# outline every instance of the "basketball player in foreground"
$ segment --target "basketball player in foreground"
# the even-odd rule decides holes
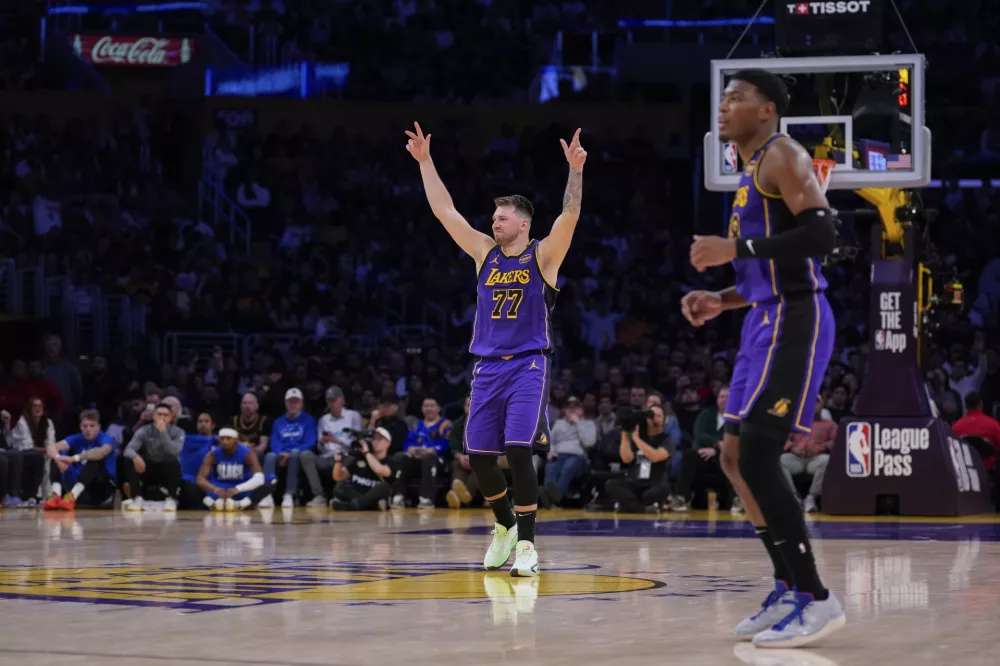
[[[835,331],[833,314],[824,293],[827,284],[817,259],[833,251],[836,235],[832,211],[813,171],[812,159],[800,144],[776,130],[790,98],[782,79],[764,70],[751,69],[734,74],[725,89],[719,112],[719,134],[723,141],[735,144],[744,164],[730,219],[728,238],[696,236],[690,252],[691,263],[698,271],[732,262],[737,277],[735,286],[716,293],[695,290],[682,299],[683,315],[696,327],[728,310],[752,306],[745,319],[724,418],[723,464],[774,564],[776,582],[761,611],[737,625],[736,634],[760,647],[797,647],[811,643],[845,625],[845,616],[837,599],[820,581],[798,500],[781,473],[780,457],[789,431],[809,433],[819,391],[833,347]]]
[[[516,543],[516,555],[510,576],[537,576],[539,568],[534,542],[538,494],[537,477],[532,463],[533,445],[547,447],[549,434],[546,413],[549,388],[550,356],[553,347],[550,314],[555,302],[557,274],[571,243],[580,214],[582,191],[582,170],[588,153],[580,146],[580,128],[569,143],[560,140],[570,170],[561,213],[554,221],[550,234],[540,242],[529,238],[534,206],[520,194],[495,199],[491,237],[472,228],[455,207],[430,158],[430,133],[425,137],[418,123],[413,132],[408,131],[407,150],[419,164],[425,192],[432,210],[459,247],[475,260],[478,279],[478,300],[469,352],[476,356],[464,446],[480,488],[493,509],[497,523],[483,564],[489,571],[504,567]],[[513,476],[513,502],[509,499],[506,481],[497,461],[505,454]]]

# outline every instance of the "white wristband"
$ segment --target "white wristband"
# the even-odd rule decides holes
[[[255,473],[251,478],[244,482],[234,487],[239,492],[245,492],[253,490],[265,484],[264,474],[260,473]]]
[[[81,461],[82,460],[82,456],[81,454],[77,454],[73,456],[73,461],[77,463]]]

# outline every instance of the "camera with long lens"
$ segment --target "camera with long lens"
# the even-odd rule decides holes
[[[618,421],[624,431],[630,433],[638,426],[641,436],[645,438],[647,431],[647,419],[653,418],[654,412],[648,409],[639,409],[628,407],[620,409],[617,415]]]
[[[349,448],[350,454],[357,456],[363,455],[362,442],[366,440],[370,451],[372,448],[372,438],[375,432],[371,430],[361,430],[347,429],[344,431],[354,439]]]

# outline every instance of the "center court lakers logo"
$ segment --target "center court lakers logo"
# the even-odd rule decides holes
[[[477,563],[333,562],[312,558],[284,558],[255,562],[186,567],[112,566],[78,569],[50,569],[39,567],[0,568],[0,599],[29,599],[167,608],[192,612],[210,611],[297,601],[346,602],[420,600],[424,599],[477,600],[489,597],[489,574]],[[569,596],[634,592],[662,587],[662,583],[652,580],[594,573],[599,567],[584,565],[547,571],[539,580],[538,596]]]

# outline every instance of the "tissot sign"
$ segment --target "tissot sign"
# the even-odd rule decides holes
[[[825,54],[842,52],[849,53],[861,50],[877,50],[881,42],[883,0],[847,0],[801,1],[777,0],[775,4],[776,41],[784,54],[820,52]]]
[[[82,60],[96,66],[155,67],[176,67],[190,62],[195,53],[195,39],[187,37],[179,38],[155,36],[137,36],[86,34],[75,34],[70,37],[74,51]]]
[[[852,14],[867,13],[873,0],[840,0],[836,1],[803,2],[787,3],[786,7],[789,14],[796,15],[843,14]]]

